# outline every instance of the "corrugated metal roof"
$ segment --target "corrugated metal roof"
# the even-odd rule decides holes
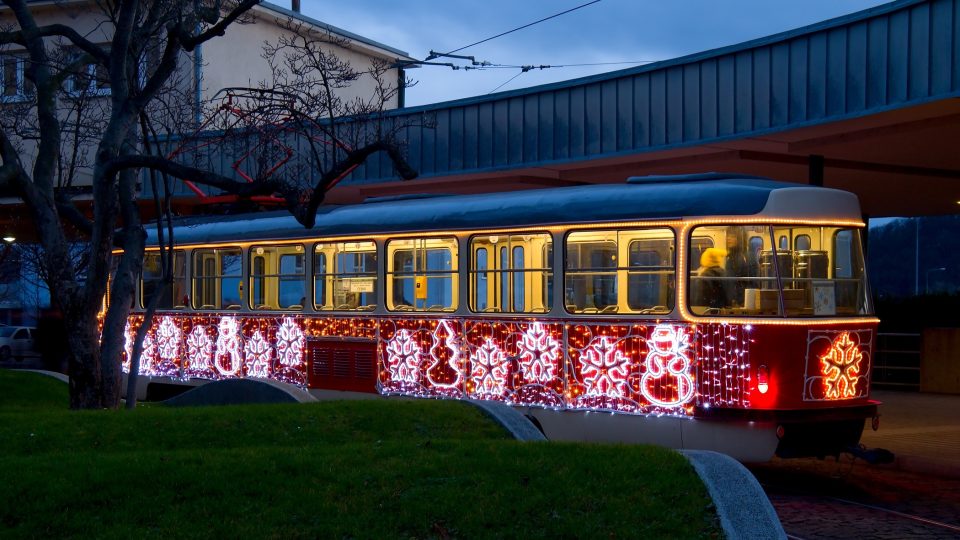
[[[405,125],[398,134],[409,164],[424,179],[562,166],[751,138],[860,117],[960,96],[960,0],[902,0],[860,12],[744,43],[648,65],[575,80],[386,113],[387,121]],[[400,181],[386,153],[376,153],[356,169],[340,185],[359,186]],[[203,156],[199,164],[232,176],[230,165],[250,148],[238,148]],[[288,140],[290,148],[306,149],[302,141]]]
[[[486,96],[393,111],[390,115],[411,122],[399,138],[406,143],[410,165],[426,177],[544,166],[707,144],[852,118],[960,95],[960,0],[902,0],[832,20],[732,46],[621,71]],[[398,180],[387,157],[377,154],[354,172],[348,183],[364,184]],[[425,126],[424,119],[433,119],[434,127]]]

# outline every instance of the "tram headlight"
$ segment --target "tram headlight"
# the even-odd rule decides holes
[[[757,373],[757,387],[758,391],[762,394],[766,394],[769,389],[769,375],[767,367],[763,365],[758,368]]]

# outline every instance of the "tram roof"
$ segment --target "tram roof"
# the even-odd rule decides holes
[[[425,195],[369,200],[362,204],[320,207],[314,229],[307,231],[287,212],[278,212],[182,219],[176,223],[175,241],[180,245],[218,242],[285,239],[309,236],[337,236],[420,231],[459,230],[560,225],[564,224],[677,219],[711,216],[740,216],[761,215],[796,218],[857,220],[861,218],[856,197],[847,192],[745,176],[710,173],[684,176],[630,178],[625,184],[602,184],[470,195]],[[148,243],[156,243],[156,232],[150,229]]]

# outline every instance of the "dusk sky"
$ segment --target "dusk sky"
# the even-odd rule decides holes
[[[814,0],[792,1],[749,0],[676,0],[670,1],[602,0],[586,7],[456,53],[475,56],[477,60],[507,65],[559,65],[622,62],[632,63],[553,68],[522,73],[519,68],[493,68],[480,71],[454,71],[448,67],[426,66],[408,72],[419,83],[407,91],[407,106],[439,102],[489,93],[501,85],[500,92],[636,66],[633,62],[665,60],[774,34],[887,3],[879,0]],[[355,0],[337,3],[303,0],[302,11],[312,17],[404,51],[421,60],[431,51],[447,52],[583,4],[590,0],[539,1],[535,2],[492,0],[481,2],[461,0],[384,2],[380,0]],[[290,4],[284,0],[272,0],[286,8]],[[464,61],[452,60],[462,66]]]

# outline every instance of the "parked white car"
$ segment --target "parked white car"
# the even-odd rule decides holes
[[[37,356],[34,340],[35,328],[16,326],[0,326],[0,361],[8,361],[11,357],[21,360],[27,356]]]

